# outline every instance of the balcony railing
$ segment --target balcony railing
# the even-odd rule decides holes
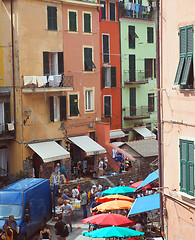
[[[123,114],[124,120],[130,120],[141,119],[150,118],[150,113],[148,107],[149,106],[142,106],[138,108],[134,107],[125,107],[123,110]]]
[[[142,7],[145,7],[139,5],[139,12],[137,12],[134,10],[129,10],[126,4],[125,3],[125,6],[123,2],[119,2],[118,13],[119,18],[122,17],[127,17],[139,19],[153,20],[154,18],[154,10],[152,7],[150,11],[147,10],[147,5],[146,7],[145,5],[146,10],[143,10]]]
[[[56,88],[60,87],[65,88],[73,88],[73,76],[57,75],[50,75],[46,76],[25,76],[23,77],[24,81],[24,87],[42,88],[52,88],[50,87]]]
[[[145,71],[139,70],[138,70],[134,72],[128,71],[130,70],[125,70],[124,73],[124,83],[127,84],[144,84],[148,83],[148,78],[145,77]]]

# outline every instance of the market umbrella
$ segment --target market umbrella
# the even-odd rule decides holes
[[[136,236],[140,236],[144,235],[144,232],[139,232],[128,228],[122,227],[118,227],[112,226],[114,227],[109,227],[103,228],[89,232],[83,232],[82,234],[85,236],[95,238],[109,238],[116,237],[123,238]]]
[[[128,201],[120,200],[113,200],[115,201],[111,201],[103,203],[93,208],[93,210],[97,210],[102,212],[107,210],[111,210],[126,209],[130,209],[132,206],[132,202]]]
[[[102,192],[102,195],[108,195],[119,194],[123,195],[131,193],[134,193],[135,189],[130,187],[124,186],[117,186],[119,187],[114,187],[106,190]]]
[[[129,187],[133,188],[137,188],[141,185],[143,181],[139,181],[137,182],[136,182],[130,185],[132,186]],[[152,186],[148,185],[147,186],[142,188],[142,190],[146,191],[147,189],[151,189],[151,187]]]
[[[114,200],[122,200],[134,202],[136,200],[134,199],[123,195],[115,194],[113,195],[109,195],[102,197],[98,198],[97,201],[97,202],[102,203]]]
[[[106,213],[104,214],[99,214],[92,216],[89,217],[82,220],[82,223],[87,223],[96,224],[102,226],[124,226],[135,225],[136,223],[128,218],[124,216],[119,214]]]

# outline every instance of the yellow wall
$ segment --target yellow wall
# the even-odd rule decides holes
[[[3,54],[3,50],[2,35],[2,21],[1,16],[2,18],[2,12],[1,7],[2,1],[0,1],[0,87],[3,86],[4,86],[4,63]]]

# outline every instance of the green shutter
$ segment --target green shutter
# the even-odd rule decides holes
[[[69,97],[70,103],[70,116],[78,116],[79,112],[78,107],[78,97],[75,93],[74,95],[70,95]]]
[[[103,47],[103,62],[105,63],[109,63],[110,59],[109,51],[110,53],[109,46],[109,35],[105,34],[102,35]]]
[[[47,52],[43,52],[43,67],[44,75],[49,75],[50,74],[49,67],[49,53]]]
[[[156,59],[154,59],[154,78],[156,78]]]
[[[175,79],[174,84],[180,84],[183,70],[184,66],[185,58],[184,57],[180,57],[180,58],[178,66],[176,75]]]
[[[154,112],[154,93],[149,93],[148,96],[148,112]]]
[[[10,123],[11,121],[10,105],[10,102],[4,102],[4,115],[5,123]]]
[[[148,59],[145,59],[145,78],[148,78],[149,74],[148,73]]]
[[[90,33],[91,31],[91,14],[87,13],[84,13],[84,32],[86,32]]]
[[[135,55],[129,55],[129,81],[131,82],[135,82],[136,81],[135,78]]]
[[[181,85],[186,85],[188,81],[189,77],[190,70],[192,67],[192,56],[188,56],[185,63],[183,72],[181,80]]]
[[[116,87],[116,67],[111,67],[111,87]]]
[[[101,7],[101,18],[102,20],[106,20],[106,2],[104,1],[100,1],[100,4],[105,6],[103,7]]]
[[[76,22],[76,12],[73,12],[69,11],[69,31],[77,31]]]
[[[186,160],[187,152],[186,142],[182,140],[180,140],[180,179],[181,187],[181,191],[186,192],[187,192],[187,185],[186,178],[187,178],[186,174],[187,166],[186,168],[187,162],[187,158]]]
[[[111,117],[111,97],[109,96],[104,96],[104,116],[105,118],[110,117]]]
[[[106,68],[104,67],[102,67],[102,87],[105,88],[105,84],[106,76],[105,77],[106,72]]]
[[[50,104],[50,121],[53,122],[54,122],[54,100],[52,95],[50,98],[49,96]]]
[[[110,19],[111,21],[115,21],[115,3],[110,2],[109,4],[110,12]]]
[[[135,49],[135,26],[129,26],[128,29],[129,43],[129,48],[134,49]]]
[[[66,120],[67,119],[66,112],[67,111],[66,108],[66,96],[60,96],[60,121]]]
[[[147,27],[147,42],[149,43],[153,43],[154,41],[153,31],[153,27]]]
[[[58,52],[58,74],[63,74],[64,72],[64,63],[63,52]]]
[[[188,157],[187,168],[188,186],[188,193],[193,196],[194,196],[194,142],[189,141],[188,144]]]
[[[48,30],[57,30],[57,7],[49,6],[47,6],[47,12],[48,26]]]
[[[93,65],[92,62],[93,64],[92,59],[92,48],[84,48],[84,59],[85,67],[85,71],[92,71],[93,66],[91,65]]]

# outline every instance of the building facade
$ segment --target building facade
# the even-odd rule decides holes
[[[140,1],[120,2],[119,8],[121,49],[121,55],[122,97],[122,125],[123,131],[129,135],[127,140],[137,139],[135,132],[133,130],[134,127],[142,126],[146,127],[150,130],[153,131],[156,124],[156,111],[157,107],[156,104],[156,95],[154,90],[156,87],[156,55],[155,24],[154,17],[155,7],[153,2],[144,0],[146,1]]]
[[[189,239],[193,238],[194,232],[195,194],[194,189],[195,185],[194,166],[194,156],[195,128],[194,119],[195,113],[192,107],[195,99],[194,88],[194,63],[193,59],[194,49],[194,31],[195,19],[193,11],[194,2],[191,0],[186,0],[184,5],[182,1],[170,1],[166,0],[161,2],[160,7],[160,56],[161,62],[160,66],[161,74],[161,87],[160,85],[161,101],[162,149],[163,183],[164,185],[164,219],[166,239],[176,240],[177,239]]]

